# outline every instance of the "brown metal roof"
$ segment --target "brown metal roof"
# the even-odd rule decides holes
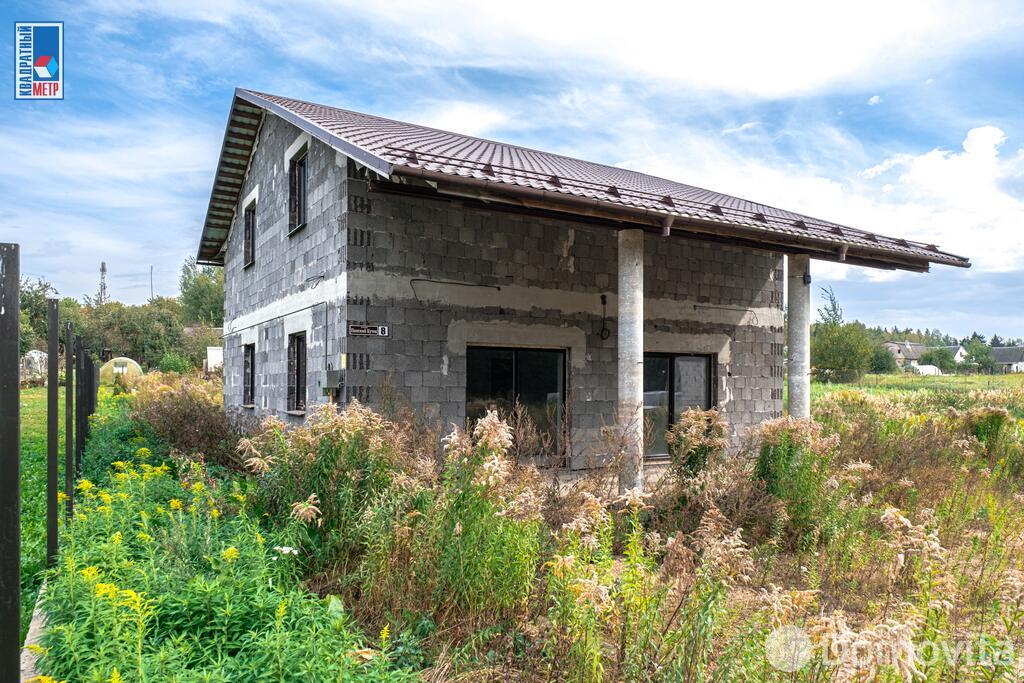
[[[267,111],[284,118],[387,179],[418,176],[450,185],[467,185],[488,196],[528,197],[569,213],[581,212],[582,205],[613,217],[654,227],[670,225],[673,232],[728,238],[783,251],[802,252],[820,258],[886,268],[926,270],[931,262],[969,268],[969,259],[940,251],[936,246],[889,237],[630,170],[590,162],[536,150],[283,97],[237,89],[199,252],[200,262],[222,263],[222,247],[230,221],[222,212],[235,206],[240,186],[231,172],[244,169],[257,128],[238,127],[239,118],[248,123],[253,111]]]

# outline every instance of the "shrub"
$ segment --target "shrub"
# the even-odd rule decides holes
[[[838,438],[824,437],[822,426],[812,421],[785,417],[761,423],[755,434],[756,462],[753,475],[764,483],[767,491],[785,502],[790,534],[803,546],[817,542],[816,532],[820,530],[825,507],[829,504],[824,487],[833,450],[838,443]]]
[[[294,514],[306,514],[311,523],[306,525],[306,542],[315,553],[320,566],[334,564],[342,574],[356,566],[369,540],[368,534],[374,506],[389,507],[388,496],[400,494],[401,488],[392,484],[401,475],[409,491],[421,488],[420,480],[429,480],[434,466],[428,462],[400,462],[403,444],[391,438],[398,433],[394,426],[354,400],[339,413],[332,405],[313,406],[304,424],[288,430],[277,418],[266,418],[258,432],[238,443],[238,452],[245,465],[258,478],[257,497],[259,507],[274,519],[285,520]]]
[[[96,483],[106,483],[114,461],[131,461],[142,448],[147,460],[154,465],[160,464],[167,456],[167,447],[148,425],[133,419],[131,403],[126,394],[113,394],[101,388],[96,414],[90,417],[90,433],[82,455],[81,470],[82,476]]]
[[[145,423],[169,446],[187,454],[202,454],[204,458],[216,464],[237,467],[236,451],[237,437],[231,430],[224,411],[222,383],[192,375],[154,372],[132,380],[131,402],[134,419]]]
[[[164,353],[159,362],[159,368],[161,372],[168,373],[177,373],[181,374],[188,373],[196,368],[189,359],[182,355],[174,351],[169,351]]]
[[[717,409],[704,410],[696,409],[689,409],[682,413],[678,421],[668,429],[666,437],[670,453],[672,470],[677,478],[682,479],[697,476],[714,457],[722,455],[729,444],[728,433],[728,425]]]

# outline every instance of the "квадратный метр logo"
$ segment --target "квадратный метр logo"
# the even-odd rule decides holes
[[[15,99],[64,99],[64,89],[63,22],[16,22],[15,27],[14,56],[15,60]]]

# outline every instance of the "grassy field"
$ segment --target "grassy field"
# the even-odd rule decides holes
[[[45,387],[22,389],[21,395],[21,556],[22,614],[22,639],[27,630],[35,602],[45,563],[46,541],[46,521],[47,391]],[[64,420],[64,387],[59,390],[59,459],[63,464],[64,450],[63,424]]]
[[[832,384],[816,383],[812,384],[812,399],[826,394],[845,389],[860,389],[872,393],[896,391],[945,390],[988,390],[1011,389],[1024,387],[1024,374],[944,376],[923,376],[903,373],[899,374],[878,375],[872,374],[866,375],[856,383],[848,384]]]

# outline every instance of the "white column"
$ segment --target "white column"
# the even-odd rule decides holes
[[[617,414],[623,449],[619,481],[620,490],[643,488],[644,423],[643,406],[644,294],[643,290],[644,232],[638,229],[618,231],[618,395]]]
[[[788,411],[790,416],[800,418],[810,417],[810,337],[811,303],[809,255],[788,255],[788,270],[787,321],[786,334],[788,361]]]

